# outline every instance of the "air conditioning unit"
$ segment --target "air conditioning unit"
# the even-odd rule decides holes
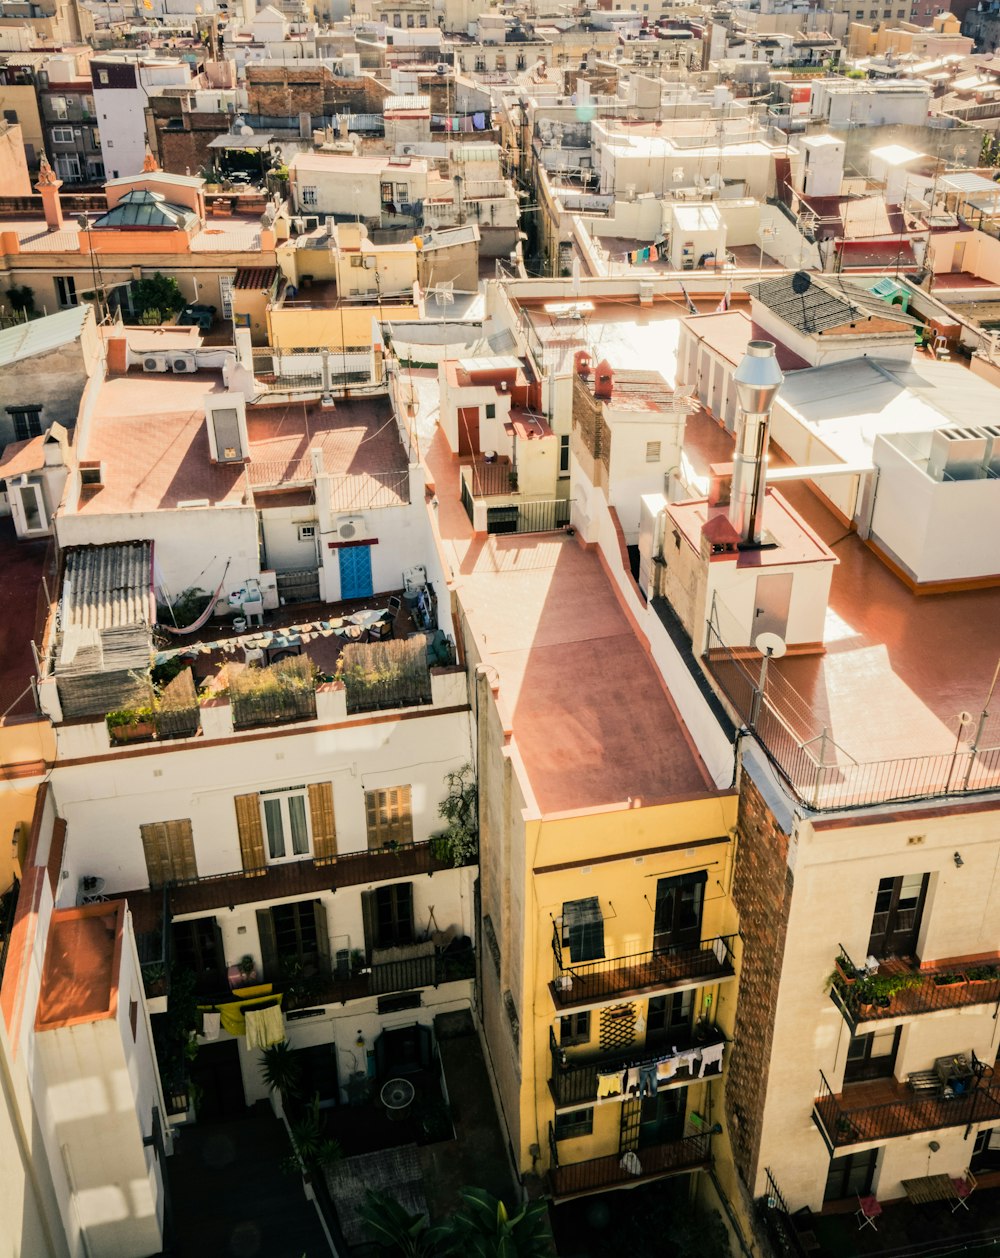
[[[143,358],[143,371],[147,373],[165,373],[168,369],[168,359],[166,355],[149,355]]]
[[[374,256],[368,255],[363,260],[363,265],[364,269],[375,269],[377,265],[377,260]]]
[[[180,357],[172,359],[170,364],[174,373],[195,373],[198,369],[198,365],[193,356],[189,357],[181,358]]]
[[[339,538],[344,541],[349,541],[355,539],[365,531],[365,524],[363,518],[355,516],[356,517],[345,517],[338,522],[337,529]]]
[[[317,533],[317,526],[313,524],[299,525],[297,531],[298,541],[311,541],[315,540]]]

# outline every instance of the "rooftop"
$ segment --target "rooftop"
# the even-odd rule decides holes
[[[747,285],[745,291],[799,332],[810,334],[834,332],[838,335],[868,336],[874,333],[893,330],[871,326],[875,323],[895,324],[901,333],[919,326],[920,321],[872,295],[868,289],[839,277],[822,277],[803,271]]]
[[[118,984],[117,978],[127,906],[124,900],[53,911],[50,924],[36,1017],[35,1029],[39,1032],[115,1016],[117,1007]]]
[[[421,438],[427,441],[427,462],[438,496],[437,522],[473,635],[491,681],[499,686],[498,702],[538,810],[544,815],[641,799],[647,802],[712,792],[711,782],[660,680],[621,608],[598,556],[564,534],[516,535],[475,538],[458,494],[458,469],[431,414],[437,393],[432,372],[413,372],[420,401]]]

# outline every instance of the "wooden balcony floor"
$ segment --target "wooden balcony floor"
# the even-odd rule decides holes
[[[552,1168],[549,1172],[549,1180],[554,1201],[564,1201],[574,1197],[620,1187],[628,1187],[709,1166],[711,1162],[709,1139],[706,1135],[639,1148],[635,1151],[642,1169],[638,1175],[631,1174],[621,1166],[622,1154],[618,1153]]]
[[[917,1094],[906,1084],[893,1078],[848,1084],[842,1093],[818,1099],[814,1106],[833,1142],[837,1146],[871,1142],[901,1136],[965,1125],[969,1122],[1000,1121],[1000,1091],[986,1089],[983,1081],[974,1096],[970,1094],[949,1098]]]
[[[687,985],[714,983],[734,976],[734,969],[726,962],[720,962],[712,951],[706,949],[695,954],[686,953],[675,956],[651,953],[638,956],[632,961],[628,958],[617,961],[616,966],[581,974],[577,968],[566,974],[573,980],[568,990],[561,990],[556,980],[549,986],[556,1009],[563,1010],[625,995],[640,995]]]

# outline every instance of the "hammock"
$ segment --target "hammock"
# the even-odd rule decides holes
[[[168,625],[159,625],[158,628],[175,635],[188,635],[197,631],[205,625],[210,618],[224,587],[231,560],[227,563],[218,587],[201,615],[191,624],[185,627],[180,627]]]

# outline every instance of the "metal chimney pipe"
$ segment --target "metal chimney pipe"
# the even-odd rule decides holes
[[[733,377],[736,388],[740,414],[737,428],[729,516],[730,522],[744,545],[760,544],[765,487],[770,414],[779,388],[784,378],[775,356],[775,343],[768,341],[749,341],[746,352]]]

